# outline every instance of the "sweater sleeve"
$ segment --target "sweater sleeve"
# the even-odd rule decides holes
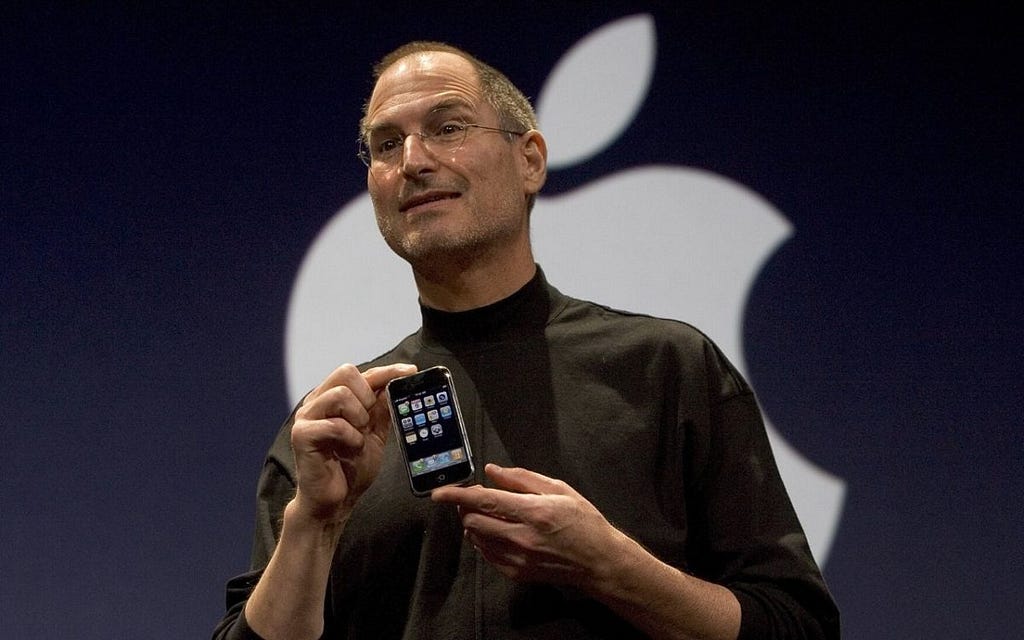
[[[713,344],[708,345],[705,354],[708,374],[709,414],[708,431],[703,436],[704,450],[691,506],[692,523],[696,524],[697,542],[693,564],[706,578],[730,589],[740,602],[742,614],[739,639],[786,638],[834,640],[839,638],[839,613],[808,547],[807,541],[777,469],[758,404],[751,389]]]
[[[238,576],[229,581],[227,587],[227,612],[214,631],[213,640],[264,640],[248,626],[244,613],[245,605],[250,594],[258,581],[262,571],[257,571]]]

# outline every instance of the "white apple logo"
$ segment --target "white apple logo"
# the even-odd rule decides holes
[[[532,220],[535,253],[553,284],[570,295],[656,316],[683,319],[709,332],[726,355],[745,373],[741,344],[744,302],[761,266],[793,232],[788,221],[764,199],[736,182],[706,171],[678,166],[643,166],[613,174],[562,195],[539,198]],[[288,310],[285,351],[289,396],[294,403],[342,361],[362,362],[381,354],[419,326],[417,296],[408,265],[394,256],[379,237],[368,194],[363,193],[338,212],[315,239],[297,276]],[[656,39],[652,17],[638,14],[606,25],[575,44],[550,75],[538,101],[538,115],[549,142],[551,169],[582,163],[614,141],[631,122],[645,97],[653,74]],[[768,431],[782,476],[806,531],[813,554],[824,564],[836,530],[845,493],[845,482],[808,462],[768,424]]]

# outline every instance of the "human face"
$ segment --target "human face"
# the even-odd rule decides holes
[[[524,181],[520,139],[509,141],[505,134],[471,128],[463,145],[454,152],[433,153],[417,135],[406,135],[398,164],[386,167],[370,166],[367,183],[380,231],[391,248],[415,267],[440,259],[464,262],[528,247],[527,186]],[[475,70],[464,58],[444,51],[413,54],[396,62],[380,76],[370,100],[365,120],[366,129],[409,134],[432,130],[440,122],[451,119],[494,127],[500,126],[496,111],[483,99]]]

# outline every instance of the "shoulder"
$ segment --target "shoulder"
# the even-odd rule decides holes
[[[591,301],[567,297],[561,310],[553,320],[551,327],[552,331],[597,337],[604,336],[625,343],[671,344],[681,348],[702,352],[709,347],[714,347],[714,342],[702,331],[693,325],[684,321],[619,309]]]
[[[713,340],[700,329],[684,321],[619,309],[598,303],[565,296],[563,305],[549,327],[549,336],[554,344],[588,354],[607,363],[609,359],[632,364],[631,369],[645,371],[648,376],[655,375],[686,379],[705,378],[726,395],[750,391],[747,383]]]

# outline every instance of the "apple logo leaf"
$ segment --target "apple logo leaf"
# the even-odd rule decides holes
[[[560,60],[548,77],[537,101],[537,115],[548,142],[549,154],[549,168],[556,169],[582,162],[598,153],[611,144],[633,120],[647,94],[653,74],[655,50],[655,31],[653,18],[647,14],[639,14],[617,20],[593,32],[575,44]],[[601,60],[603,64],[595,65],[594,60]]]

